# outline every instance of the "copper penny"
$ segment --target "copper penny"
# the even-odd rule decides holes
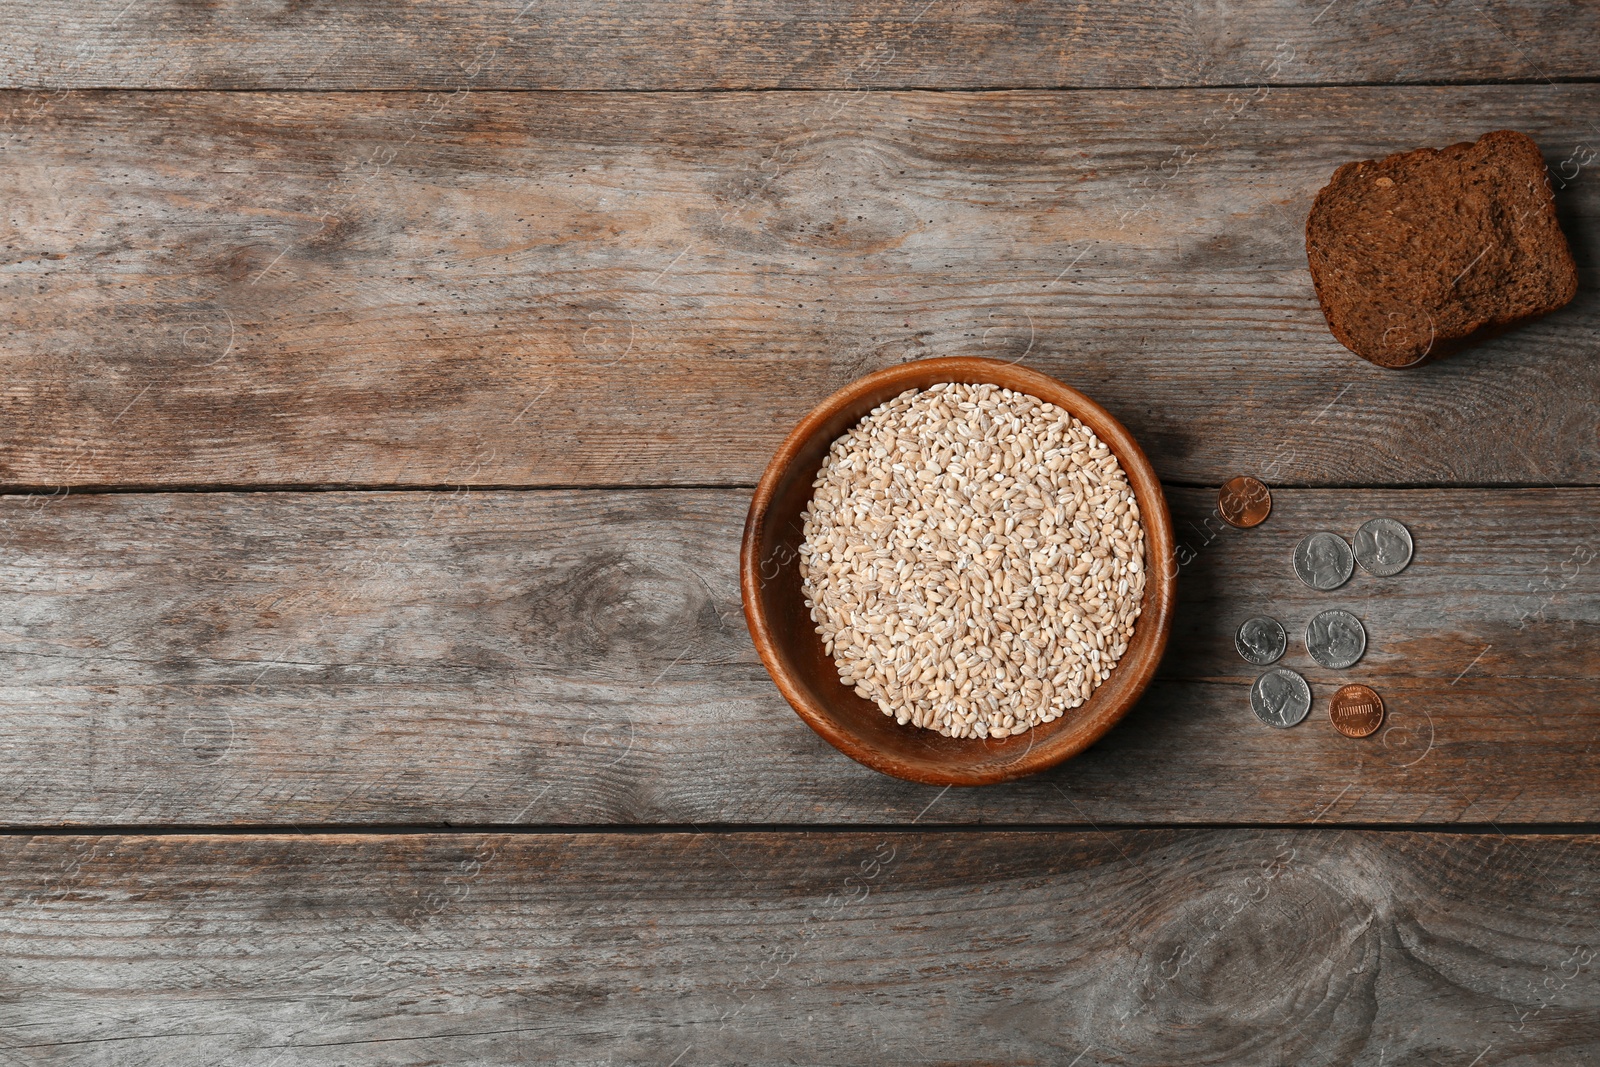
[[[1365,737],[1375,732],[1383,722],[1384,706],[1380,696],[1370,687],[1355,684],[1342,687],[1332,697],[1329,707],[1330,718],[1338,731],[1343,735],[1354,738]]]
[[[1237,528],[1252,528],[1263,522],[1269,515],[1271,508],[1271,497],[1267,486],[1258,479],[1248,476],[1237,476],[1224,483],[1219,492],[1219,512],[1224,521]]]

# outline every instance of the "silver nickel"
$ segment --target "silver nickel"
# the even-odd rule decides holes
[[[1319,613],[1308,623],[1305,636],[1307,649],[1314,660],[1325,668],[1344,669],[1356,663],[1365,652],[1366,634],[1360,619],[1348,612],[1338,608]]]
[[[1386,577],[1398,574],[1411,562],[1414,546],[1408,527],[1395,520],[1386,518],[1368,520],[1359,529],[1354,540],[1354,555],[1364,570],[1376,576]]]
[[[1311,707],[1312,700],[1310,686],[1300,674],[1285,668],[1276,668],[1259,676],[1251,690],[1251,705],[1257,717],[1266,724],[1280,728],[1294,727],[1305,719]]]
[[[1303,583],[1316,590],[1327,591],[1340,587],[1350,578],[1354,567],[1354,560],[1350,546],[1343,538],[1333,533],[1324,531],[1311,534],[1301,540],[1295,549],[1294,566],[1297,574]]]
[[[1277,661],[1286,652],[1287,636],[1284,627],[1275,619],[1263,616],[1249,619],[1242,624],[1236,633],[1236,649],[1243,659],[1254,665],[1267,666]]]

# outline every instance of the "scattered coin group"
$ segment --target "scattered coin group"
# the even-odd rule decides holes
[[[1352,544],[1336,533],[1318,530],[1299,540],[1293,555],[1294,572],[1307,587],[1320,591],[1334,591],[1349,582],[1357,563],[1372,576],[1389,577],[1400,573],[1411,561],[1415,547],[1407,526],[1390,518],[1374,518],[1360,525]],[[1319,612],[1307,623],[1304,635],[1306,650],[1316,664],[1339,671],[1355,665],[1364,654],[1368,635],[1360,619],[1347,610],[1331,609]],[[1283,666],[1262,673],[1251,687],[1251,709],[1262,722],[1281,729],[1295,726],[1306,718],[1312,705],[1311,687],[1302,675]],[[1384,704],[1379,694],[1368,686],[1352,684],[1341,687],[1329,702],[1329,718],[1340,734],[1356,739],[1377,732],[1384,718]],[[1270,512],[1270,495],[1265,485],[1253,478],[1239,477],[1226,482],[1219,493],[1219,514],[1229,523],[1242,529],[1258,525]],[[1287,632],[1275,618],[1259,616],[1246,620],[1235,633],[1235,646],[1240,656],[1252,665],[1266,667],[1278,661],[1287,651]]]

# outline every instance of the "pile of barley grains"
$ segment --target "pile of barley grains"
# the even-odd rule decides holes
[[[1008,737],[1076,708],[1105,680],[1127,646],[1140,611],[1145,575],[1144,536],[1137,504],[1124,472],[1106,445],[1069,413],[1036,397],[990,385],[941,383],[924,390],[908,390],[874,409],[834,443],[815,480],[814,495],[806,509],[799,565],[807,607],[843,682],[898,720],[954,737]]]

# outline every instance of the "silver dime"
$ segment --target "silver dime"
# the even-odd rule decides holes
[[[1337,534],[1323,531],[1311,534],[1300,541],[1294,552],[1294,567],[1299,578],[1309,587],[1323,591],[1332,590],[1344,584],[1353,572],[1354,562],[1350,546]]]
[[[1318,613],[1307,625],[1305,637],[1308,652],[1317,663],[1331,669],[1347,668],[1359,660],[1364,653],[1367,636],[1359,619],[1348,611],[1333,609]]]
[[[1261,675],[1251,687],[1251,705],[1258,718],[1263,722],[1274,727],[1285,728],[1295,726],[1306,718],[1312,703],[1310,687],[1302,675],[1284,668],[1276,668]]]
[[[1285,629],[1275,619],[1268,617],[1254,617],[1241,624],[1236,634],[1236,650],[1247,662],[1259,666],[1266,666],[1278,660],[1285,653],[1287,640]]]
[[[1387,577],[1402,572],[1412,559],[1413,543],[1409,530],[1400,522],[1386,518],[1371,519],[1360,527],[1354,540],[1354,556],[1364,569],[1375,576]]]

